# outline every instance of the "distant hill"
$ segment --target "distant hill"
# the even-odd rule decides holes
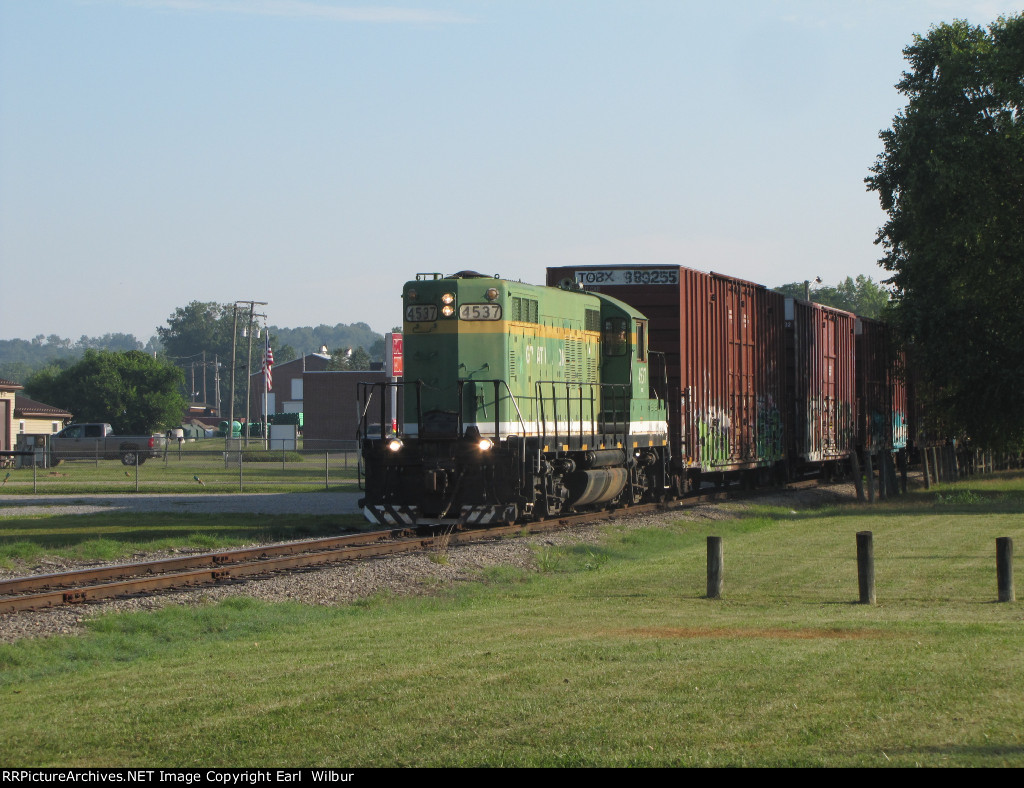
[[[0,377],[20,383],[24,382],[36,372],[50,365],[66,365],[78,360],[87,349],[119,351],[138,350],[157,353],[160,344],[155,336],[144,343],[131,334],[114,333],[98,337],[82,336],[77,342],[54,335],[47,336],[39,335],[29,340],[21,339],[0,340]]]
[[[50,365],[68,365],[78,360],[86,349],[118,351],[143,350],[148,353],[160,353],[163,349],[158,337],[154,336],[144,343],[131,334],[107,334],[101,337],[82,336],[77,342],[55,335],[39,335],[31,339],[17,339],[0,340],[0,377],[22,384],[35,373]],[[321,325],[315,327],[283,328],[272,326],[270,330],[277,350],[289,347],[298,355],[317,352],[325,345],[330,353],[343,348],[364,348],[375,361],[382,360],[384,352],[384,337],[362,322],[349,325],[339,323],[333,326]],[[290,359],[278,356],[279,363]]]
[[[375,332],[366,324],[361,322],[353,324],[337,324],[333,326],[322,324],[315,327],[285,328],[271,326],[269,330],[274,342],[291,347],[298,356],[318,351],[326,345],[329,353],[344,348],[364,348],[374,361],[383,359],[384,347],[384,335]]]

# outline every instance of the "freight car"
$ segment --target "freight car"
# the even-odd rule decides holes
[[[911,441],[910,425],[913,420],[910,405],[913,399],[910,395],[905,372],[905,358],[895,345],[889,325],[879,320],[858,317],[856,325],[857,393],[856,437],[858,453],[866,468],[879,467],[880,490],[896,487],[896,464],[900,468],[905,482],[905,477]]]
[[[454,275],[421,274],[403,286],[404,376],[400,383],[362,384],[360,390],[361,460],[365,495],[360,504],[368,520],[384,525],[494,523],[553,516],[577,507],[624,505],[665,495],[670,482],[666,403],[651,383],[665,379],[664,360],[650,351],[647,316],[613,297],[571,289],[541,287],[463,271]],[[389,429],[390,397],[401,393],[403,416]]]
[[[790,476],[797,476],[808,471],[833,476],[842,469],[855,447],[856,375],[855,334],[857,319],[854,314],[807,301],[787,297],[785,309],[787,352],[787,400],[789,411],[788,467]]]
[[[608,267],[548,268],[547,284],[564,287],[580,286],[588,291],[613,296],[649,315],[651,347],[666,354],[669,408],[671,475],[677,493],[683,494],[707,481],[722,483],[735,478],[750,484],[780,481],[786,477],[786,390],[785,297],[760,285],[732,277],[675,266]]]
[[[732,277],[675,266],[559,266],[546,270],[549,286],[578,287],[619,299],[646,314],[650,321],[650,345],[666,357],[670,450],[670,475],[678,492],[694,489],[705,483],[738,480],[751,484],[794,479],[811,472],[829,475],[845,470],[855,450],[864,453],[900,451],[907,443],[906,400],[884,324],[858,318],[851,313],[783,296],[760,285]]]

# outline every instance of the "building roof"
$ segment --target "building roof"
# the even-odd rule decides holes
[[[55,418],[59,419],[72,418],[73,414],[69,412],[59,408],[32,400],[27,397],[17,394],[15,397],[15,402],[14,413],[15,417],[26,417]]]
[[[311,353],[286,362],[274,363],[273,368],[273,373],[283,372],[293,365],[301,365],[299,368],[303,371],[321,371],[325,369],[332,356],[319,353]],[[262,363],[262,359],[254,359],[253,364],[253,368],[255,371],[250,374],[250,377],[263,376]],[[293,370],[288,369],[289,372]]]
[[[0,378],[0,390],[13,391],[20,390],[24,387],[20,384],[6,379]]]

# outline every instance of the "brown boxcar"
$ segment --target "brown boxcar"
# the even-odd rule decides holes
[[[856,359],[857,405],[856,439],[858,447],[869,454],[906,450],[910,436],[907,388],[903,372],[903,356],[894,349],[890,328],[884,323],[873,319],[858,317],[856,323]]]
[[[847,460],[854,447],[854,426],[856,403],[855,364],[855,336],[856,316],[851,313],[803,300],[787,298],[785,308],[787,343],[787,401],[789,410],[787,452],[791,468],[796,471],[801,466],[819,466],[823,463]]]
[[[665,358],[673,466],[680,482],[699,483],[700,475],[759,469],[780,469],[785,457],[784,402],[785,344],[784,297],[760,285],[735,278],[676,266],[639,265],[635,266],[579,266],[548,268],[547,283],[552,286],[579,286],[617,298],[645,313],[650,321],[650,348]]]

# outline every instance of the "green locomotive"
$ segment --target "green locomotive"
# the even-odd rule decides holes
[[[404,373],[402,383],[364,384],[361,388],[361,437],[365,496],[360,503],[368,520],[385,525],[495,523],[553,516],[579,507],[624,505],[662,496],[668,491],[669,448],[666,405],[652,385],[652,365],[662,380],[665,366],[648,348],[648,321],[642,313],[613,298],[580,290],[536,286],[465,271],[454,275],[421,274],[403,287],[404,325]],[[388,390],[402,402],[402,417],[388,430]]]

